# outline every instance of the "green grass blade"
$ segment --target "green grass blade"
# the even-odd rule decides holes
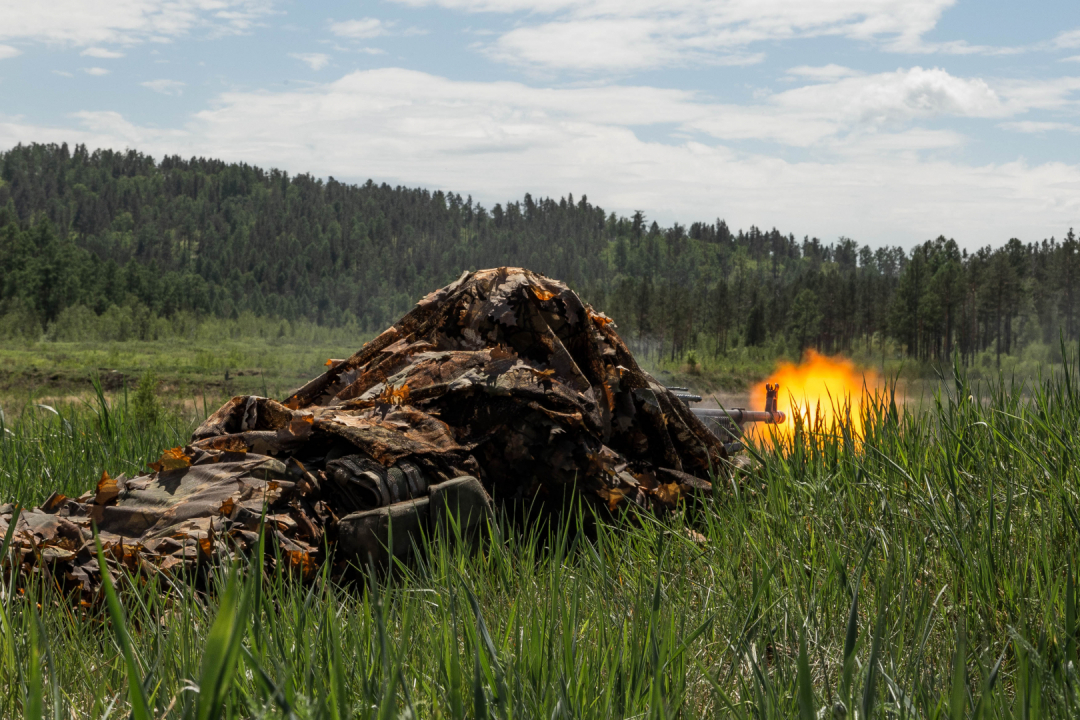
[[[858,637],[858,602],[859,588],[858,581],[856,581],[853,591],[851,604],[847,620],[843,653],[843,661],[841,681],[841,694],[845,699],[850,698],[851,682],[855,664],[855,653]]]
[[[0,655],[5,673],[9,678],[14,678],[19,669],[16,659],[15,634],[13,631],[9,614],[9,602],[10,594],[6,594],[0,606]],[[0,562],[6,562],[8,558],[8,553],[20,515],[20,508],[16,506],[4,537],[3,544],[0,548]]]
[[[949,710],[950,720],[963,720],[967,706],[968,687],[967,678],[967,650],[966,623],[962,611],[957,621],[956,634],[956,643],[953,666]]]
[[[478,719],[488,718],[489,716],[487,705],[487,699],[482,679],[483,677],[483,671],[481,665],[479,647],[474,647],[474,668],[472,682],[472,686],[474,705],[474,717]]]
[[[243,587],[239,567],[234,567],[231,572],[228,586],[221,600],[217,615],[208,635],[203,652],[203,661],[196,714],[197,720],[210,720],[219,716],[231,687],[236,668],[240,657],[240,647],[245,634],[249,611],[250,593]]]
[[[32,616],[30,624],[30,644],[29,651],[25,708],[25,719],[30,720],[44,720],[44,691],[41,666],[43,654],[42,650],[44,642],[41,624],[35,608],[31,610]]]
[[[284,691],[275,683],[255,657],[246,647],[241,646],[241,656],[251,672],[253,678],[266,697],[272,700],[287,720],[297,720],[296,714]]]
[[[496,704],[499,708],[501,714],[505,717],[508,698],[508,691],[505,681],[505,674],[492,638],[483,617],[479,600],[469,587],[464,584],[464,578],[459,574],[474,612],[477,633],[486,650],[493,673],[496,685]]]
[[[95,541],[100,571],[108,609],[112,622],[114,635],[119,646],[126,666],[131,713],[133,720],[154,720],[144,686],[140,668],[135,657],[128,632],[125,614],[112,581],[100,539],[95,532]]]
[[[861,704],[861,718],[867,719],[871,718],[876,702],[876,689],[880,651],[886,624],[886,614],[884,606],[879,609],[877,621],[871,643],[871,651],[867,666],[867,671]]]
[[[1076,638],[1077,631],[1076,616],[1076,591],[1074,570],[1070,559],[1067,569],[1067,575],[1065,605],[1065,657],[1075,668],[1078,664],[1078,658]]]
[[[980,696],[972,716],[973,720],[981,720],[985,713],[998,677],[999,677],[1001,667],[1008,652],[1008,645],[1006,645],[998,659],[988,675],[983,692]]]
[[[811,676],[808,657],[806,631],[804,626],[800,633],[800,641],[797,674],[799,720],[815,720],[816,716]]]
[[[326,609],[326,617],[329,633],[327,656],[330,686],[330,712],[333,720],[347,720],[350,716],[348,699],[346,695],[346,687],[344,671],[344,660],[338,623],[338,618],[334,615],[332,603],[328,602]]]

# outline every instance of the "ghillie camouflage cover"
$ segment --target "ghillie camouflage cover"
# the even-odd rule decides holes
[[[97,594],[100,581],[92,534],[96,526],[110,562],[136,573],[168,572],[251,550],[262,526],[281,552],[267,554],[301,575],[309,577],[337,545],[337,561],[371,544],[341,535],[367,531],[390,518],[426,516],[428,498],[455,492],[463,476],[473,476],[473,503],[520,507],[580,498],[610,512],[631,505],[656,512],[674,508],[685,494],[710,488],[708,478],[724,457],[724,447],[683,403],[639,367],[607,317],[583,303],[565,284],[518,267],[464,273],[457,281],[423,298],[410,313],[347,359],[328,363],[330,368],[282,402],[255,396],[234,397],[197,428],[189,445],[164,452],[149,474],[133,478],[103,476],[94,490],[74,499],[54,494],[40,508],[20,511],[12,539],[16,567],[23,573],[40,573],[63,590]],[[17,508],[0,506],[0,534],[4,534]]]

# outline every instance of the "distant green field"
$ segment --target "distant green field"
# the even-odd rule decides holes
[[[0,409],[11,416],[36,403],[82,402],[94,395],[94,379],[99,381],[109,396],[118,399],[134,390],[148,371],[163,402],[193,417],[194,408],[214,408],[224,399],[241,393],[283,397],[323,371],[326,359],[350,356],[375,334],[348,328],[327,328],[308,323],[291,323],[246,314],[235,320],[185,318],[178,326],[158,318],[154,340],[106,340],[99,337],[74,341],[5,339],[0,345]],[[707,398],[714,395],[723,402],[744,402],[749,389],[769,376],[779,360],[798,361],[798,356],[786,356],[782,346],[732,348],[720,355],[691,351],[675,356],[651,350],[645,342],[630,340],[629,344],[643,366],[667,385],[689,386]],[[902,393],[927,398],[952,369],[906,359],[889,343],[884,351],[871,343],[851,356],[857,366],[874,370],[879,377],[900,379]],[[1051,370],[1060,371],[1061,348],[1032,343],[1015,355],[978,354],[965,372],[971,379],[1014,378],[1030,381]],[[68,336],[81,335],[69,327]]]
[[[907,414],[883,397],[869,409],[862,441],[840,428],[805,428],[794,441],[716,476],[715,497],[671,517],[630,519],[595,533],[516,534],[503,527],[474,555],[457,546],[429,545],[425,561],[358,588],[239,572],[234,589],[206,596],[132,577],[119,592],[125,620],[102,609],[74,612],[48,589],[33,585],[25,596],[8,589],[0,596],[0,708],[3,717],[131,717],[694,718],[953,718],[1074,718],[1080,716],[1075,578],[1080,540],[1080,394],[1074,367],[1034,385],[969,386],[962,374],[928,411]],[[0,501],[39,502],[54,488],[72,494],[89,488],[102,471],[136,473],[163,448],[185,442],[194,419],[150,410],[130,397],[49,408],[30,407],[0,428]],[[326,349],[297,349],[275,357],[269,347],[234,366],[310,375]],[[181,353],[167,361],[148,351],[144,366],[157,363],[162,377],[215,377],[221,366],[200,367],[199,352],[228,358],[226,346]],[[127,656],[119,639],[130,636]]]
[[[346,357],[361,347],[371,335],[361,335],[354,339],[301,341],[294,339],[280,341],[258,338],[183,341],[67,342],[12,343],[0,348],[0,406],[10,413],[19,410],[28,402],[72,401],[93,395],[93,380],[97,378],[110,395],[120,396],[134,390],[147,372],[152,372],[165,403],[202,404],[203,399],[215,408],[222,398],[248,393],[277,397],[285,395],[322,372],[327,359]]]

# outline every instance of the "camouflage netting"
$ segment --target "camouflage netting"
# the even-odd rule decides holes
[[[189,446],[166,451],[149,474],[133,478],[104,476],[94,491],[75,499],[53,494],[39,509],[21,511],[12,542],[24,573],[41,572],[65,590],[96,593],[100,579],[91,533],[95,524],[111,561],[137,572],[166,571],[252,549],[263,517],[285,563],[309,576],[338,542],[344,521],[376,508],[410,507],[446,481],[465,476],[477,477],[498,506],[521,507],[575,497],[610,510],[632,505],[655,511],[673,508],[686,493],[709,489],[708,475],[724,456],[723,446],[681,402],[640,368],[607,317],[586,305],[562,283],[517,267],[473,272],[422,299],[412,311],[348,359],[338,361],[283,402],[252,396],[234,397],[197,429]],[[0,507],[0,534],[10,524],[14,507]]]

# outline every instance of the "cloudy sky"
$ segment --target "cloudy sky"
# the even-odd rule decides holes
[[[259,0],[0,0],[0,149],[31,141],[82,142],[94,147],[134,148],[150,153],[210,156],[358,182],[367,180],[453,190],[489,205],[531,193],[535,196],[581,196],[618,213],[641,210],[663,224],[724,218],[734,227],[759,226],[832,240],[843,234],[864,243],[910,245],[944,233],[969,248],[1016,238],[1035,241],[1080,226],[1080,3],[1073,0],[667,0],[399,0],[310,3]]]

